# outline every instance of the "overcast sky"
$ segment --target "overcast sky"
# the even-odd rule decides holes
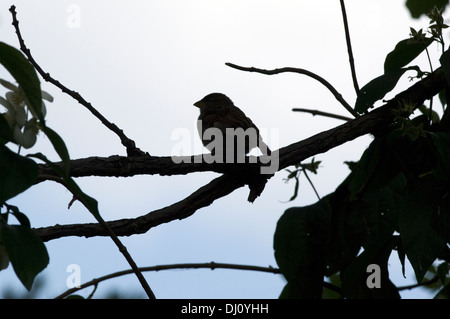
[[[320,83],[299,74],[265,75],[241,72],[225,66],[225,62],[268,69],[288,66],[308,69],[325,78],[353,105],[356,98],[351,79],[339,1],[191,0],[141,1],[8,1],[0,3],[0,40],[18,48],[9,10],[10,5],[15,3],[22,34],[34,57],[44,70],[73,90],[77,91],[107,118],[118,126],[144,150],[153,155],[170,155],[177,141],[172,139],[173,132],[180,128],[192,133],[192,154],[202,153],[195,126],[199,110],[192,104],[213,91],[225,93],[267,134],[267,142],[273,150],[339,125],[341,121],[292,112],[293,107],[309,108],[345,115],[350,115]],[[284,183],[286,172],[282,171],[270,179],[261,197],[253,204],[247,203],[248,188],[242,188],[202,209],[190,218],[156,227],[145,234],[122,239],[139,266],[192,262],[223,262],[276,267],[272,245],[276,221],[288,207],[313,204],[317,199],[305,179],[301,180],[299,197],[293,202],[287,202],[293,192],[294,183]],[[196,173],[185,176],[138,176],[130,178],[82,178],[77,180],[84,191],[98,200],[101,213],[106,220],[136,217],[179,201],[216,176],[212,173]],[[398,41],[408,37],[410,26],[419,29],[428,26],[426,19],[412,20],[402,1],[375,1],[347,0],[346,4],[358,78],[360,86],[382,74],[384,59]],[[230,270],[185,270],[149,273],[145,276],[158,298],[277,298],[285,283],[281,276]],[[66,290],[67,265],[80,265],[82,282],[129,267],[109,238],[80,238],[70,237],[46,242],[51,262],[41,275],[46,285],[41,297],[53,297]],[[126,155],[117,137],[80,105],[48,83],[42,83],[42,89],[53,95],[54,103],[47,103],[47,124],[63,137],[73,159],[93,156]],[[29,217],[34,227],[64,224],[94,222],[88,212],[77,202],[68,210],[71,195],[59,185],[46,181],[11,200]],[[320,195],[327,195],[335,189],[350,172],[343,161],[358,160],[372,138],[365,136],[316,157],[322,164],[317,175],[311,177]],[[98,298],[114,288],[128,294],[141,293],[142,289],[133,275],[100,284]],[[394,255],[391,277],[398,286],[415,283],[413,271],[408,266],[405,280]],[[10,267],[0,273],[0,287],[17,287],[18,292],[24,291]],[[41,135],[31,153],[40,151],[57,160],[46,138]],[[415,290],[403,293],[403,297],[428,297]],[[0,69],[0,78],[11,79],[4,69]],[[438,46],[431,46],[432,56],[438,56]],[[87,296],[92,289],[85,289],[80,294]],[[411,84],[403,80],[399,89]]]

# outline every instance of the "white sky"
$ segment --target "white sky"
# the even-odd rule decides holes
[[[337,88],[351,105],[355,102],[355,95],[351,79],[339,1],[190,0],[150,1],[22,1],[3,1],[0,5],[0,40],[18,48],[8,9],[13,2],[16,6],[22,34],[34,57],[45,70],[68,87],[78,92],[112,122],[116,124],[145,151],[153,155],[169,155],[176,142],[170,136],[177,127],[192,130],[192,141],[199,142],[195,126],[199,110],[191,105],[210,92],[224,92],[262,129],[279,129],[279,141],[267,141],[269,145],[284,146],[340,124],[340,121],[291,112],[292,107],[302,107],[349,115],[322,85],[302,75],[288,74],[269,76],[238,71],[225,66],[225,62],[268,69],[287,66],[305,68],[322,76]],[[292,195],[294,183],[284,184],[285,172],[279,172],[267,185],[263,195],[252,204],[247,203],[248,188],[243,188],[199,211],[192,217],[160,226],[145,234],[122,239],[139,266],[174,263],[215,261],[276,267],[272,243],[276,222],[286,208],[314,203],[317,199],[305,180],[301,179],[299,199],[290,203],[284,202]],[[411,20],[403,1],[376,1],[347,0],[346,4],[360,88],[371,79],[382,74],[384,58],[397,42],[409,36],[409,27],[426,28],[427,20]],[[182,199],[217,175],[210,173],[199,173],[186,176],[140,176],[126,179],[104,178],[84,178],[78,180],[84,191],[99,200],[102,215],[108,220],[139,216]],[[285,283],[281,276],[226,270],[185,270],[145,274],[149,283],[159,298],[277,298]],[[66,265],[77,264],[81,266],[82,282],[129,267],[109,238],[73,238],[56,239],[45,244],[50,254],[50,264],[41,276],[47,282],[43,297],[53,297],[66,290]],[[48,83],[43,83],[42,88],[54,96],[54,103],[48,104],[47,124],[63,137],[73,159],[94,156],[124,155],[125,151],[116,137],[79,104]],[[34,227],[94,221],[78,202],[68,211],[69,193],[51,182],[45,182],[10,201],[28,215]],[[321,196],[333,191],[349,172],[343,161],[357,160],[370,141],[370,137],[363,137],[315,158],[323,162],[318,176],[311,176]],[[102,284],[97,291],[99,297],[111,288],[120,288],[124,292],[140,292],[139,284],[133,275]],[[393,257],[392,279],[401,286],[415,282],[410,267],[405,281]],[[0,273],[0,287],[21,285],[10,268]],[[30,152],[41,151],[57,159],[45,138],[41,136],[39,142]],[[79,10],[79,27],[71,28],[71,17],[73,5]],[[425,297],[416,290],[402,296]],[[0,78],[11,79],[5,70],[0,70]],[[432,54],[438,56],[437,47],[431,47]],[[90,288],[80,292],[87,297]],[[193,148],[192,154],[202,151]],[[400,87],[410,84],[405,80]]]

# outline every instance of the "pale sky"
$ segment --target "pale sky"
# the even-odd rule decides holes
[[[70,88],[78,92],[112,122],[118,125],[143,150],[153,155],[168,156],[176,143],[171,137],[174,130],[181,128],[192,131],[192,145],[200,145],[195,125],[199,110],[192,104],[211,92],[224,92],[262,129],[279,131],[279,139],[266,141],[271,146],[282,147],[338,125],[341,121],[290,111],[295,107],[315,109],[350,116],[326,88],[314,80],[298,74],[265,75],[241,72],[225,66],[225,62],[268,69],[288,66],[308,69],[327,79],[351,105],[355,102],[339,1],[188,0],[152,1],[3,1],[0,5],[0,40],[18,48],[18,42],[11,24],[10,5],[15,3],[22,34],[34,57],[44,70]],[[270,179],[261,197],[253,204],[247,203],[248,188],[242,188],[202,209],[190,218],[156,227],[145,234],[121,239],[139,266],[192,262],[223,262],[277,267],[273,254],[273,235],[277,220],[288,207],[313,204],[317,199],[306,179],[301,180],[299,197],[293,202],[286,202],[293,193],[294,183],[285,184],[286,173],[282,170]],[[196,173],[185,176],[138,176],[130,178],[84,178],[76,180],[84,191],[98,200],[101,213],[106,220],[136,217],[179,201],[218,175],[211,173]],[[383,72],[384,59],[397,42],[409,36],[409,27],[427,28],[427,19],[412,20],[402,1],[373,1],[347,0],[346,4],[359,83],[360,87]],[[182,270],[144,274],[158,298],[277,298],[285,284],[282,276],[229,270]],[[46,283],[42,297],[51,298],[66,290],[67,265],[79,264],[83,282],[129,267],[109,238],[85,238],[70,237],[46,242],[51,264],[41,274]],[[72,159],[94,156],[125,155],[125,151],[117,137],[80,105],[47,82],[41,88],[54,96],[54,103],[47,103],[47,124],[64,138]],[[71,199],[70,193],[52,182],[44,182],[11,200],[29,217],[34,227],[64,224],[94,222],[88,213],[78,202],[68,211],[67,206]],[[335,189],[350,172],[343,161],[357,161],[372,139],[366,136],[314,157],[322,162],[318,175],[311,177],[320,195],[325,196]],[[131,275],[101,284],[96,295],[100,297],[113,288],[121,289],[125,293],[140,293],[142,289],[136,279]],[[396,256],[392,260],[391,279],[400,286],[415,283],[412,267],[407,268],[407,278],[403,280]],[[10,267],[0,273],[0,287],[16,286],[18,291],[24,290]],[[31,153],[39,151],[57,159],[46,138],[41,135]],[[403,296],[429,297],[419,291],[404,292]],[[438,46],[431,46],[431,56],[438,56]],[[0,78],[11,79],[4,69],[0,69]],[[398,90],[411,84],[406,80],[401,82]],[[79,293],[85,297],[91,292],[89,288]],[[201,148],[192,148],[192,154],[201,153]],[[423,57],[416,62],[427,66]]]

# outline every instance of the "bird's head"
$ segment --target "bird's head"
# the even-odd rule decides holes
[[[199,108],[201,113],[220,113],[220,111],[224,110],[234,105],[232,101],[225,95],[221,93],[212,93],[208,95],[207,95],[202,99],[193,105]]]

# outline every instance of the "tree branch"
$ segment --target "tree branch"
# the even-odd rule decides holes
[[[111,123],[99,112],[77,92],[70,90],[59,82],[51,77],[49,73],[45,73],[43,70],[34,59],[30,51],[26,46],[21,34],[19,27],[19,22],[16,15],[15,7],[13,4],[10,8],[13,20],[12,24],[14,27],[20,43],[20,48],[27,57],[28,60],[46,81],[50,82],[84,106],[108,128],[119,136],[123,145],[126,147],[128,155],[133,156],[145,154],[136,147],[134,141],[130,140],[115,124]],[[104,229],[105,234],[110,237],[129,264],[139,281],[149,298],[154,299],[156,298],[152,290],[142,275],[133,259],[115,233],[111,230],[110,226],[106,223],[100,215],[97,215],[90,211],[98,221],[98,226]],[[54,178],[55,181],[62,183],[60,178]],[[89,211],[88,205],[82,201],[81,201],[86,207]],[[67,190],[71,190],[68,186]],[[77,194],[73,193],[74,197]]]
[[[176,269],[209,269],[213,270],[218,269],[227,269],[242,270],[263,272],[276,274],[280,274],[280,270],[271,266],[267,267],[222,263],[211,262],[209,263],[192,263],[174,264],[162,265],[147,267],[141,267],[140,270],[142,272],[153,271],[158,271]],[[132,273],[132,270],[125,270],[103,276],[92,280],[83,284],[78,287],[71,288],[58,296],[54,299],[61,299],[66,297],[75,292],[94,285],[95,286],[99,284],[100,282],[114,278],[130,274]],[[330,289],[339,289],[333,285]],[[325,286],[329,287],[328,285]]]
[[[229,174],[224,174],[210,182],[193,193],[183,200],[161,209],[153,211],[145,215],[132,219],[124,219],[108,222],[107,223],[117,236],[128,236],[147,232],[150,228],[179,219],[183,219],[192,215],[200,208],[208,206],[215,200],[229,194],[236,189],[245,185],[245,182]],[[88,223],[86,224],[58,225],[34,229],[44,242],[45,241],[70,236],[83,236],[87,238],[95,236],[105,236],[107,235],[103,227],[96,223]]]
[[[352,118],[340,115],[327,112],[325,112],[317,110],[313,110],[301,108],[293,108],[292,111],[297,112],[303,112],[312,114],[314,116],[318,115],[341,120],[348,121],[352,120]]]
[[[443,71],[439,69],[400,94],[383,106],[358,118],[326,131],[322,132],[304,140],[297,142],[273,152],[279,155],[279,162],[278,171],[352,140],[365,134],[374,133],[386,128],[392,123],[396,115],[392,113],[402,102],[419,106],[426,100],[437,94],[445,87],[446,83]],[[249,182],[243,174],[245,167],[256,168],[247,164],[240,164],[238,172],[230,170],[223,175],[213,180],[184,199],[167,207],[154,211],[134,219],[125,219],[107,222],[118,236],[128,236],[148,231],[152,227],[178,219],[183,219],[195,213],[198,209],[208,206],[217,199],[227,195]],[[167,157],[138,158],[132,159],[120,157],[112,157],[106,160],[110,162],[102,169],[98,158],[86,159],[75,161],[70,174],[76,171],[83,172],[84,176],[98,175],[105,176],[107,169],[112,174],[108,176],[131,176],[137,173],[159,174],[159,169],[163,168],[162,175],[184,174],[202,171],[218,171],[228,164],[186,163],[176,164]],[[38,235],[45,241],[68,236],[106,236],[103,228],[97,224],[75,224],[73,225],[60,225],[35,229]],[[94,163],[99,171],[97,172],[89,168]],[[80,162],[87,167],[76,167]],[[48,169],[43,164],[40,171]],[[271,175],[265,176],[268,180]],[[150,162],[151,166],[145,167]]]
[[[122,145],[126,147],[128,156],[137,156],[145,154],[145,153],[135,146],[135,142],[127,137],[123,131],[115,124],[110,122],[98,111],[93,107],[91,103],[85,100],[78,92],[71,90],[55,79],[51,77],[49,73],[44,71],[38,63],[34,59],[29,48],[25,44],[19,28],[19,23],[15,9],[16,8],[13,4],[9,10],[11,12],[13,21],[12,24],[14,26],[19,42],[21,51],[25,54],[28,60],[42,77],[46,81],[51,83],[61,90],[62,92],[67,94],[77,101],[86,108],[110,130],[116,134],[120,138]]]
[[[251,67],[244,67],[236,65],[232,63],[224,63],[228,66],[242,71],[255,72],[268,75],[271,75],[288,72],[302,74],[310,77],[318,81],[325,86],[344,107],[348,111],[356,118],[359,117],[359,114],[353,110],[353,109],[345,100],[342,96],[328,81],[316,74],[310,71],[303,69],[299,68],[287,67],[271,70],[267,70]]]
[[[356,93],[357,94],[359,94],[359,87],[357,79],[354,61],[351,43],[351,41],[348,23],[344,0],[340,0],[341,9],[342,13],[345,31],[346,40],[348,52],[349,60],[351,71],[353,83]]]
[[[209,263],[193,263],[173,264],[144,267],[140,268],[140,272],[169,270],[176,269],[209,269],[213,270],[218,269],[227,269],[262,272],[276,274],[282,274],[278,268],[247,265],[211,262]],[[100,282],[126,275],[131,274],[132,270],[125,270],[106,275],[92,280],[83,284],[78,287],[71,288],[58,296],[54,299],[61,299],[90,286],[97,286]],[[341,293],[341,288],[334,285],[328,282],[323,282],[324,287],[336,292]]]

